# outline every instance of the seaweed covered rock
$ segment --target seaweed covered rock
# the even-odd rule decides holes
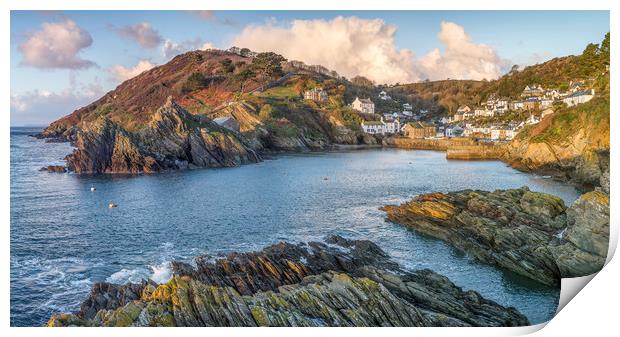
[[[609,199],[605,193],[597,191],[585,194],[568,209],[560,198],[546,194],[529,191],[527,186],[519,189],[499,190],[493,192],[468,190],[446,193],[433,193],[418,196],[399,206],[386,206],[382,208],[390,221],[401,224],[446,242],[484,262],[502,267],[547,285],[559,285],[561,277],[571,277],[587,275],[597,271],[601,268],[606,255],[609,238]]]
[[[464,291],[445,277],[428,270],[411,272],[401,269],[376,244],[363,240],[349,240],[335,235],[322,242],[303,244],[280,243],[267,247],[260,252],[234,253],[215,261],[202,257],[196,259],[196,267],[178,262],[173,264],[173,277],[167,282],[159,285],[145,281],[138,285],[112,286],[96,285],[80,311],[74,314],[55,314],[49,319],[48,326],[513,326],[528,325],[528,320],[514,308],[507,308],[484,298],[474,291]]]

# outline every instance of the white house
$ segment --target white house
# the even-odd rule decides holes
[[[471,109],[466,105],[464,106],[460,106],[457,110],[457,114],[463,114],[471,111]]]
[[[386,100],[390,100],[391,98],[387,93],[386,91],[381,91],[378,96],[380,98],[378,99]]]
[[[485,109],[479,108],[478,108],[474,110],[474,116],[477,117],[493,117],[494,115],[494,111],[486,108]]]
[[[362,113],[370,114],[374,114],[375,108],[375,106],[373,102],[369,99],[360,98],[356,97],[356,98],[352,103],[351,105],[352,109],[356,110]]]
[[[384,134],[385,132],[385,124],[383,120],[379,121],[363,121],[361,122],[361,126],[364,132],[370,134]]]
[[[463,128],[459,127],[461,126],[455,125],[457,126],[449,126],[445,128],[445,137],[449,137],[449,138],[453,137],[457,137],[461,136],[463,132]]]
[[[362,121],[361,126],[364,132],[370,134],[384,134],[388,133],[393,134],[399,132],[401,128],[400,125],[400,121],[397,119],[390,121],[384,121],[382,117],[380,121]]]
[[[577,91],[568,96],[563,99],[563,102],[567,104],[569,107],[572,106],[584,103],[590,101],[595,95],[594,88],[589,90]]]
[[[404,103],[403,106],[403,110],[407,111],[411,111],[412,109],[412,105],[408,103]]]

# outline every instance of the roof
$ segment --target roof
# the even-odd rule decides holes
[[[365,104],[375,104],[368,98],[360,98],[362,99],[357,98],[359,101]]]
[[[362,125],[383,125],[384,123],[385,122],[379,121],[362,121]]]
[[[417,122],[411,123],[412,122],[405,124],[413,128],[420,129],[428,127],[436,127],[433,125],[422,122]]]
[[[593,94],[592,89],[588,89],[590,90],[583,90],[577,91],[568,96],[569,98],[571,97],[575,97],[587,95],[592,95],[593,97],[594,93]]]

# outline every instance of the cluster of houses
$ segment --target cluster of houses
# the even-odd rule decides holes
[[[571,81],[569,85],[569,90],[563,92],[556,89],[545,89],[538,85],[527,85],[522,92],[520,99],[514,100],[492,96],[485,102],[473,109],[465,105],[458,108],[455,114],[449,119],[449,123],[459,122],[480,117],[493,117],[498,115],[502,115],[509,111],[529,111],[533,113],[544,111],[551,108],[556,103],[564,103],[569,107],[590,101],[595,95],[594,89],[588,89],[583,81]]]

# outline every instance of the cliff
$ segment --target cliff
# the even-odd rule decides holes
[[[82,304],[80,311],[74,314],[55,314],[49,319],[48,326],[520,326],[529,324],[527,319],[513,308],[507,308],[484,298],[474,291],[463,291],[445,277],[428,270],[411,272],[401,269],[377,246],[370,241],[345,239],[336,235],[326,239],[325,243],[313,242],[306,244],[281,243],[267,247],[259,252],[231,254],[214,262],[205,257],[196,257],[196,267],[175,261],[171,280],[160,285],[148,280],[138,284],[116,285],[105,283],[95,284],[89,296]]]
[[[609,240],[609,191],[601,189],[584,194],[567,209],[562,199],[542,193],[532,192],[526,187],[510,190],[499,190],[492,192],[467,190],[447,193],[435,193],[420,195],[399,206],[386,206],[382,208],[386,213],[388,220],[408,227],[451,244],[481,261],[507,269],[541,283],[549,285],[559,285],[560,277],[573,277],[589,275],[598,271],[604,266]]]
[[[589,102],[569,108],[562,108],[557,112],[545,118],[538,124],[527,128],[520,132],[514,140],[507,146],[503,159],[518,169],[543,172],[558,178],[571,181],[588,189],[599,186],[601,176],[609,173],[610,123],[610,111],[609,96],[603,94]]]
[[[82,127],[75,132],[75,151],[66,157],[69,169],[77,173],[138,173],[142,172],[151,173],[165,170],[192,167],[227,167],[247,163],[257,162],[261,159],[240,135],[221,127],[205,118],[191,115],[169,98],[167,102],[157,110],[146,127],[136,132],[131,132],[104,116],[90,123],[84,123]]]

